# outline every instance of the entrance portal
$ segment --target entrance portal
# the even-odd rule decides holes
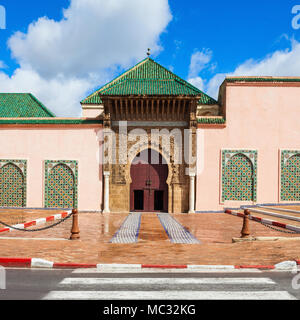
[[[146,149],[138,154],[132,162],[130,171],[132,182],[130,188],[130,210],[133,211],[148,212],[159,211],[168,212],[168,186],[166,182],[168,175],[168,166],[161,154],[152,149]]]

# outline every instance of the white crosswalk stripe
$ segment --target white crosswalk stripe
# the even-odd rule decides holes
[[[101,277],[68,277],[63,279],[54,290],[49,292],[43,299],[46,300],[143,300],[242,300],[292,300],[296,298],[288,292],[280,289],[277,283],[270,278],[266,277],[195,277],[127,277],[115,278]]]
[[[122,279],[108,278],[66,278],[60,282],[60,285],[81,285],[85,286],[96,285],[107,285],[111,284],[124,285],[137,285],[141,284],[158,285],[170,285],[168,284],[176,285],[180,284],[184,285],[193,284],[245,284],[276,284],[273,280],[269,278],[231,278],[171,278],[126,278]]]
[[[285,291],[247,291],[249,292],[241,291],[190,291],[169,291],[164,291],[52,291],[43,299],[48,300],[152,300],[150,299],[159,300],[294,300],[295,298]]]

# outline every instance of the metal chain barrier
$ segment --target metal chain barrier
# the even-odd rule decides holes
[[[267,227],[276,231],[288,234],[300,234],[300,231],[291,231],[283,230],[279,228],[277,228],[273,226],[267,224],[261,221],[258,221],[254,219],[251,219],[251,221],[257,222],[265,226],[266,227]]]
[[[0,221],[0,225],[1,224],[7,227],[18,231],[29,232],[33,232],[46,230],[56,226],[60,224],[70,218],[74,213],[75,212],[73,212],[69,214],[69,215],[57,222],[52,224],[52,225],[41,228],[32,229],[28,229],[24,228],[25,229],[18,228],[7,224],[2,221]]]

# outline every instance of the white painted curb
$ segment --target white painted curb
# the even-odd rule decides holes
[[[189,265],[188,264],[187,269],[196,270],[231,270],[236,268],[232,265]]]
[[[51,261],[46,260],[38,258],[32,258],[31,261],[31,267],[49,268],[53,268],[53,264],[55,264]]]
[[[274,264],[275,270],[292,270],[297,269],[297,265],[296,261],[286,261],[279,263],[275,265]]]

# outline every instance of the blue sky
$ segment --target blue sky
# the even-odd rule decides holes
[[[40,1],[0,0],[0,4],[6,8],[6,30],[0,30],[0,80],[1,92],[11,92],[30,91],[58,115],[76,116],[80,115],[80,100],[94,90],[146,56],[147,47],[151,47],[155,60],[216,98],[219,85],[226,75],[253,75],[300,76],[300,29],[296,30],[292,27],[292,8],[300,2],[288,0],[254,0],[250,2],[238,1],[154,0],[150,2],[145,0],[62,0]]]

